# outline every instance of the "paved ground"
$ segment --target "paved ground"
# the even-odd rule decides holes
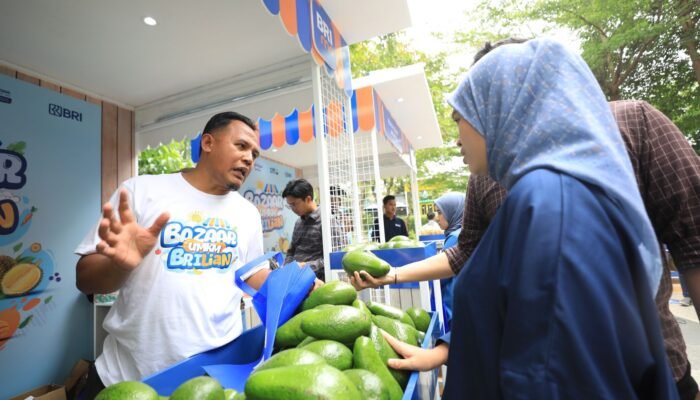
[[[687,348],[687,354],[692,368],[691,372],[696,381],[700,382],[700,325],[694,306],[684,307],[677,303],[682,297],[679,286],[677,284],[674,288],[674,293],[672,298],[670,307],[671,311],[676,317],[684,337]]]

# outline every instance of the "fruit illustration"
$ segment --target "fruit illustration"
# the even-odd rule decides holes
[[[19,325],[20,319],[20,315],[14,306],[13,307],[0,311],[0,349],[2,349],[7,342],[13,335],[17,329]]]
[[[40,243],[36,242],[31,245],[30,250],[35,253],[40,252],[42,248]]]
[[[5,273],[11,269],[11,268],[17,264],[17,263],[15,259],[9,256],[4,255],[0,255],[0,281],[1,281]]]
[[[43,275],[43,271],[37,265],[29,263],[22,263],[11,267],[2,277],[0,281],[0,288],[5,296],[20,296],[28,293],[36,287],[40,282]]]

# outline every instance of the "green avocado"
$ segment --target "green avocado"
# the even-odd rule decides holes
[[[307,315],[317,311],[315,309],[302,312],[294,316],[281,326],[277,330],[275,337],[275,346],[279,348],[287,348],[296,346],[304,340],[307,336],[301,329],[301,322],[305,315]]]
[[[353,251],[345,254],[343,257],[341,262],[345,271],[352,276],[354,272],[365,271],[374,277],[380,277],[385,275],[389,272],[391,268],[390,264],[368,251]]]
[[[313,342],[317,341],[317,339],[310,336],[307,336],[303,341],[296,346],[296,348],[301,348]]]
[[[357,292],[353,286],[343,281],[332,281],[324,285],[312,292],[302,304],[302,310],[308,310],[322,304],[341,305],[350,305],[357,297]]]
[[[95,398],[97,400],[119,400],[123,399],[144,400],[159,400],[159,395],[155,390],[146,384],[134,381],[124,381],[109,386],[99,392]]]
[[[337,369],[325,364],[309,365],[303,368],[293,367],[283,367],[257,372],[250,376],[245,385],[245,392],[247,400],[276,400],[280,399],[291,400],[305,400],[309,399],[330,400],[340,399],[359,400],[363,399],[355,385],[347,376]]]
[[[430,315],[424,310],[419,308],[414,307],[410,307],[405,311],[408,315],[413,321],[415,326],[419,331],[426,332],[429,326],[431,319]]]
[[[199,376],[191,379],[181,384],[170,396],[170,400],[187,400],[191,399],[214,400],[222,400],[224,397],[224,390],[220,383],[216,379],[205,376]]]
[[[403,235],[398,235],[393,237],[388,241],[391,242],[406,241],[410,241],[412,240],[408,237]]]
[[[224,400],[234,400],[238,392],[236,390],[232,389],[225,389],[224,392]]]
[[[352,369],[343,371],[346,376],[353,382],[359,391],[362,398],[366,400],[389,400],[389,394],[387,388],[381,380],[375,373],[362,369]]]
[[[353,361],[355,368],[367,370],[377,375],[382,382],[386,386],[390,400],[400,400],[403,396],[403,392],[401,388],[391,375],[386,364],[381,358],[369,338],[365,336],[361,336],[356,339],[353,349]]]
[[[371,312],[365,303],[359,299],[356,299],[352,304],[352,306],[362,311],[368,315],[371,318],[373,314]]]
[[[371,319],[365,313],[354,307],[341,305],[326,309],[320,310],[307,316],[302,320],[301,329],[308,335],[318,339],[328,339],[337,341],[343,343],[352,343],[359,336],[368,334],[371,322]]]
[[[397,339],[401,341],[414,346],[419,345],[418,340],[417,330],[413,327],[400,321],[380,315],[375,315],[372,320],[377,327],[382,329]]]
[[[379,330],[379,328],[373,323],[370,329],[370,333],[369,337],[383,362],[386,364],[388,359],[396,359],[401,358],[386,340]],[[405,388],[410,377],[410,372],[403,370],[396,370],[389,367],[389,371],[393,377],[402,388]]]
[[[317,340],[301,348],[305,350],[311,351],[323,357],[328,364],[342,371],[352,367],[352,352],[348,347],[341,343],[331,340]]]
[[[415,327],[414,323],[410,316],[407,313],[400,309],[386,304],[375,302],[369,302],[368,305],[369,310],[375,315],[379,315],[395,319],[414,327]]]
[[[325,359],[317,354],[307,350],[294,348],[290,349],[284,350],[274,355],[257,368],[254,372],[255,375],[259,371],[281,367],[318,364],[326,364]]]

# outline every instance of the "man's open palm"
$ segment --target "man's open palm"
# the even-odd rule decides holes
[[[169,213],[161,213],[151,227],[147,228],[139,226],[128,204],[128,192],[122,188],[119,193],[118,219],[114,214],[113,206],[107,202],[103,207],[103,217],[99,225],[98,235],[102,240],[96,247],[97,252],[111,259],[117,266],[126,270],[134,270],[155,245],[160,232],[169,219]]]

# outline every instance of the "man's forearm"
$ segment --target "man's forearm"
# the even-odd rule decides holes
[[[81,257],[77,264],[76,271],[76,285],[79,290],[86,294],[104,294],[111,293],[119,289],[124,283],[131,272],[118,267],[106,256],[99,254],[91,254]]]
[[[396,283],[406,282],[414,282],[432,280],[453,277],[454,273],[450,267],[447,257],[443,252],[427,259],[412,263],[402,267],[394,269],[394,274],[397,274]]]

